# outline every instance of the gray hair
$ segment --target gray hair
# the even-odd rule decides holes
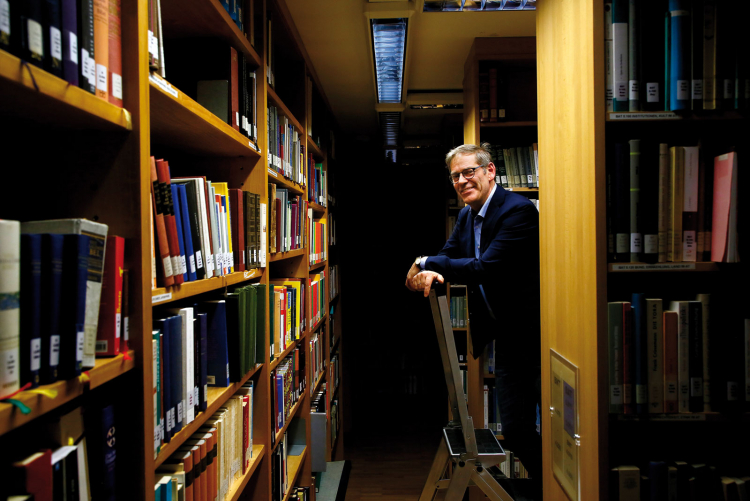
[[[482,145],[466,144],[454,148],[448,152],[445,159],[446,167],[450,170],[453,159],[458,155],[474,155],[478,165],[484,166],[485,171],[486,173],[486,166],[492,161],[490,151],[489,153],[490,145],[487,143],[482,143]]]

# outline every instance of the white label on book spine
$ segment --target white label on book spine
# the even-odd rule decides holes
[[[18,387],[19,379],[19,351],[17,346],[0,350],[0,388],[13,388],[12,392]]]
[[[196,269],[202,269],[203,267],[203,262],[201,252],[200,250],[196,251],[195,252],[195,257]]]
[[[726,99],[732,99],[734,96],[734,81],[731,79],[725,79],[724,82],[723,98]]]
[[[44,56],[43,47],[43,32],[41,24],[31,19],[27,19],[27,27],[28,47],[31,53],[41,56]]]
[[[51,54],[53,58],[58,60],[62,60],[62,35],[60,29],[54,26],[50,26],[50,48]]]
[[[639,84],[638,80],[630,80],[629,83],[629,100],[639,100]]]
[[[183,410],[184,400],[183,402],[182,400],[178,402],[177,407],[177,420],[178,422],[183,421]]]
[[[174,275],[174,270],[173,272],[171,257],[165,257],[164,259],[163,257],[163,262],[164,272],[167,277],[170,277]]]
[[[507,176],[500,176],[501,182],[501,183],[505,185],[506,183],[507,185]]]
[[[685,261],[692,262],[696,261],[696,231],[683,231],[683,260]]]
[[[702,79],[692,79],[692,100],[699,100],[703,99],[703,83]]]
[[[654,254],[658,253],[658,235],[652,234],[648,235],[645,235],[644,240],[644,252],[647,254]]]
[[[148,48],[150,56],[158,57],[158,42],[152,31],[148,29]]]
[[[9,35],[11,34],[10,17],[9,0],[0,0],[0,32]]]
[[[739,392],[738,389],[738,383],[735,381],[727,381],[727,401],[737,401]]]
[[[196,271],[196,264],[195,259],[193,254],[192,253],[189,257],[190,273],[195,273]]]
[[[107,67],[98,63],[96,66],[97,78],[97,89],[103,92],[108,92],[108,76]]]
[[[36,338],[31,340],[30,367],[30,371],[37,371],[40,369],[41,361],[41,338]]]
[[[123,98],[122,76],[113,72],[111,75],[112,83],[112,94],[114,98],[122,100]]]
[[[636,404],[648,404],[648,389],[647,385],[636,385]]]
[[[115,316],[115,324],[116,322],[115,335],[116,339],[120,339],[121,319],[121,313],[117,312]]]
[[[78,48],[77,37],[76,33],[72,32],[68,32],[69,41],[70,59],[73,63],[77,64],[79,63],[78,52]]]
[[[50,366],[56,366],[59,364],[60,342],[60,335],[52,335],[50,338],[50,356],[49,360]]]
[[[122,322],[123,328],[123,339],[126,344],[129,339],[129,317],[124,317]]]
[[[659,103],[659,82],[649,82],[646,84],[647,88],[647,103]]]
[[[235,125],[236,125],[241,128],[240,120],[239,116],[240,118],[239,112],[235,112],[235,121],[236,119]]]
[[[642,238],[641,233],[630,233],[630,253],[638,253],[642,252]]]
[[[187,267],[186,258],[183,254],[182,256],[181,254],[180,259],[181,273],[187,273]]]
[[[677,100],[690,100],[690,80],[677,80]]]
[[[610,403],[614,405],[622,405],[623,401],[622,386],[620,385],[610,385]]]
[[[77,325],[76,342],[76,362],[83,362],[84,350],[84,330],[83,325]]]
[[[204,391],[203,393],[204,397],[203,401],[206,402],[207,402],[207,392],[208,384],[204,385]]]

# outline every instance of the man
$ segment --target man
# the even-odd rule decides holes
[[[473,355],[476,359],[492,339],[496,339],[496,384],[505,448],[514,452],[533,477],[541,478],[541,439],[536,426],[536,415],[540,394],[539,234],[537,209],[526,197],[506,190],[495,184],[496,169],[486,148],[475,145],[462,145],[450,151],[445,158],[451,181],[458,195],[468,205],[460,211],[451,236],[437,256],[418,257],[407,274],[406,286],[413,291],[423,291],[426,298],[433,281],[466,284],[468,293],[469,319]]]

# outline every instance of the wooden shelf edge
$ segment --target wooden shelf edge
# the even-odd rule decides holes
[[[309,202],[309,207],[313,209],[313,213],[315,214],[319,214],[323,215],[327,212],[327,208],[323,206],[313,202]]]
[[[104,384],[129,371],[135,366],[134,351],[128,350],[129,359],[125,360],[123,354],[110,358],[97,358],[95,367],[87,371],[89,379],[88,383],[82,382],[81,377],[60,381],[47,385],[42,385],[37,389],[52,390],[58,393],[53,399],[37,393],[22,392],[12,398],[19,401],[31,409],[30,414],[22,414],[13,404],[0,402],[0,436],[41,416],[84,394],[87,389],[91,390]]]
[[[328,313],[326,313],[312,328],[307,331],[311,334],[318,330],[327,319],[328,317]]]
[[[257,445],[253,444],[253,457],[246,473],[244,474],[234,482],[229,491],[226,498],[231,501],[237,501],[240,497],[246,485],[257,469],[265,453],[265,445]]]
[[[289,488],[284,496],[283,501],[287,501],[288,500],[297,481],[300,473],[302,469],[301,466],[303,463],[307,454],[308,448],[306,445],[302,452],[299,456],[287,456],[288,468],[292,468],[293,473],[290,475],[290,479]]]
[[[323,152],[310,136],[307,136],[307,142],[308,148],[313,154],[313,158],[318,158],[323,161],[325,157]]]
[[[224,277],[213,277],[208,279],[204,279],[172,286],[165,288],[160,288],[152,289],[152,305],[159,305],[164,304],[182,299],[206,292],[222,289],[225,285]]]
[[[269,262],[275,262],[300,256],[304,255],[306,248],[301,248],[285,252],[278,252],[270,255]]]
[[[268,97],[272,105],[274,105],[280,109],[282,115],[289,119],[289,120],[296,129],[299,134],[308,137],[305,130],[284,103],[272,87],[268,86]]]
[[[325,267],[327,264],[327,260],[325,260],[318,263],[313,264],[309,265],[309,271],[312,272]]]
[[[480,122],[480,128],[486,128],[509,127],[534,127],[538,126],[538,121],[507,121],[505,122]]]
[[[265,268],[253,268],[255,269],[236,272],[231,274],[224,277],[225,286],[233,285],[249,280],[262,277]]]
[[[300,338],[300,339],[292,341],[292,343],[282,352],[274,354],[274,360],[270,362],[269,370],[273,371],[280,363],[280,362],[294,350],[300,340],[304,339],[304,333]]]
[[[615,123],[624,123],[663,122],[694,122],[727,121],[740,120],[745,118],[740,111],[730,110],[721,111],[717,110],[713,112],[706,110],[705,114],[692,112],[685,114],[680,114],[670,111],[617,112],[607,111],[605,117],[605,121]]]
[[[613,273],[650,272],[708,272],[720,270],[720,263],[712,262],[678,262],[676,263],[608,263],[608,272]],[[731,263],[721,263],[726,265]]]
[[[267,170],[269,175],[268,181],[278,185],[280,185],[298,195],[304,195],[306,192],[306,187],[292,181],[285,177],[282,173],[275,170],[268,166]]]
[[[175,435],[174,435],[169,443],[163,445],[154,463],[154,467],[157,468],[184,443],[184,441],[196,432],[216,411],[220,407],[264,365],[262,364],[256,364],[255,368],[250,371],[238,382],[233,383],[229,386],[225,388],[218,388],[219,392],[213,399],[207,402],[207,410],[198,414],[191,423],[184,427]]]
[[[750,413],[746,412],[740,413],[723,413],[710,411],[712,412],[702,412],[680,413],[668,414],[666,413],[639,415],[610,414],[610,421],[617,422],[642,422],[646,421],[651,422],[716,422],[733,423],[731,422],[744,423],[750,421]]]
[[[289,414],[285,423],[281,430],[275,435],[275,441],[273,446],[271,452],[275,451],[279,444],[281,439],[288,428],[289,425],[295,417],[306,397],[306,392],[302,392],[299,398],[295,403]]]
[[[0,49],[0,77],[8,82],[25,87],[30,92],[42,94],[60,103],[61,108],[70,107],[90,116],[92,122],[98,122],[110,129],[133,130],[131,114],[125,109],[114,105],[78,87],[73,86],[66,81],[42,69],[30,64],[23,65],[18,57]]]
[[[320,388],[320,387],[325,378],[326,373],[324,369],[313,387],[312,388],[311,396],[316,394]]]

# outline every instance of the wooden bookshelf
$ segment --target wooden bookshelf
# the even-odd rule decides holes
[[[689,263],[686,262],[682,263],[609,263],[607,268],[610,273],[653,272],[712,272],[719,271],[720,267],[719,263],[711,262],[693,262]]]
[[[254,147],[248,138],[162,78],[152,74],[150,78],[151,129],[154,142],[171,146],[192,153],[231,157],[259,157],[260,153]]]
[[[232,396],[252,377],[262,368],[262,364],[257,364],[255,368],[247,373],[239,382],[236,382],[227,387],[208,387],[207,396],[207,410],[196,415],[194,420],[172,437],[171,441],[162,447],[155,461],[155,467],[157,468],[171,455],[181,446],[183,442],[191,436]]]
[[[3,97],[0,101],[0,109],[3,115],[40,121],[51,126],[67,127],[79,129],[121,131],[129,131],[133,129],[131,114],[128,110],[118,107],[82,89],[72,86],[66,81],[28,63],[22,63],[17,57],[0,49],[0,93]]]
[[[276,171],[269,167],[268,170],[268,181],[278,185],[289,190],[296,195],[302,195],[306,193],[305,187],[294,182],[284,177],[282,173]]]
[[[309,152],[312,153],[313,158],[318,160],[322,160],[325,158],[323,153],[319,146],[317,145],[311,137],[307,136],[307,147],[309,148]]]
[[[27,406],[32,411],[28,414],[24,414],[13,404],[0,402],[0,436],[54,410],[72,400],[84,394],[87,390],[91,390],[108,382],[134,368],[135,364],[135,352],[131,349],[128,353],[129,360],[125,360],[123,354],[112,358],[102,358],[96,359],[96,366],[84,372],[84,375],[73,379],[63,380],[47,385],[42,385],[37,389],[55,392],[54,398],[30,391],[21,392],[12,398]]]
[[[302,407],[306,397],[306,392],[302,392],[299,398],[290,411],[288,416],[285,419],[285,423],[283,427],[276,433],[275,440],[273,447],[274,451],[280,442],[289,426],[296,416],[298,411]]]
[[[323,261],[315,264],[310,264],[309,269],[311,273],[315,271],[317,271],[323,268],[327,267],[327,259]]]
[[[262,278],[265,270],[264,268],[254,268],[252,269],[233,273],[225,276],[224,278],[225,286],[229,286],[238,284],[251,279]]]
[[[290,497],[292,491],[292,487],[296,485],[302,470],[301,466],[305,459],[308,453],[308,449],[306,446],[299,456],[288,456],[287,472],[290,480],[289,485],[290,487],[284,496],[283,501],[287,501]]]
[[[310,201],[309,206],[309,207],[313,209],[313,213],[314,215],[319,217],[324,216],[327,210],[327,208],[316,203]]]
[[[293,258],[300,256],[306,255],[306,249],[301,248],[285,252],[278,252],[270,255],[270,262],[275,262]]]
[[[269,106],[273,105],[279,109],[280,115],[284,115],[296,129],[299,134],[306,136],[305,130],[300,123],[291,112],[277,94],[273,88],[269,86],[267,89],[268,95]]]
[[[266,449],[264,445],[255,445],[254,443],[252,450],[252,458],[248,467],[248,470],[239,478],[235,480],[227,494],[226,499],[230,501],[238,501],[246,485],[258,468],[265,454]]]
[[[213,277],[208,279],[204,279],[172,286],[165,288],[163,287],[152,289],[152,305],[159,305],[183,299],[207,292],[219,290],[225,287],[225,282],[224,277]]]
[[[605,120],[607,122],[619,123],[642,122],[671,122],[676,121],[685,122],[700,121],[698,122],[725,121],[730,121],[741,120],[745,118],[739,111],[724,111],[718,110],[713,112],[706,112],[696,113],[694,112],[680,113],[668,111],[656,112],[607,112]]]

